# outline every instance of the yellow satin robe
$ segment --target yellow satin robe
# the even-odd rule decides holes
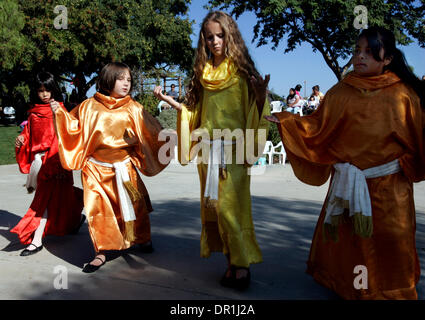
[[[186,164],[189,159],[189,150],[194,149],[197,143],[190,140],[190,133],[196,129],[202,128],[207,131],[211,140],[213,139],[213,129],[228,129],[232,131],[236,129],[253,129],[255,134],[254,146],[257,146],[258,133],[260,129],[264,130],[264,136],[267,137],[268,123],[263,117],[271,112],[267,100],[260,117],[255,100],[249,90],[247,80],[243,77],[239,76],[235,67],[231,61],[226,59],[214,71],[210,60],[204,69],[203,78],[201,82],[203,88],[201,100],[193,111],[182,105],[182,111],[178,112],[177,130],[179,138],[179,159],[182,164]],[[227,179],[220,178],[218,200],[215,208],[208,208],[205,204],[204,193],[208,166],[206,162],[197,164],[201,188],[201,219],[202,223],[201,242],[201,257],[209,257],[212,252],[222,252],[230,255],[230,264],[241,267],[249,267],[250,264],[262,262],[262,255],[256,240],[251,210],[250,179],[248,172],[249,165],[246,160],[241,164],[236,163],[234,146],[232,163],[227,165]],[[265,140],[258,145],[258,149],[263,150]],[[202,156],[202,152],[198,156],[199,160]],[[250,159],[251,164],[256,160]]]
[[[351,219],[339,225],[339,241],[324,240],[323,224],[325,216],[326,199],[318,220],[311,247],[307,271],[321,284],[333,290],[345,299],[417,299],[415,286],[419,280],[420,268],[416,250],[415,235],[416,225],[413,192],[413,183],[425,179],[424,127],[425,114],[417,94],[407,86],[393,72],[387,72],[381,75],[372,77],[361,77],[352,73],[329,90],[318,110],[309,116],[301,117],[285,112],[274,114],[281,120],[279,128],[283,143],[295,174],[303,182],[314,185],[322,185],[333,173],[332,164],[348,162],[362,170],[387,163],[398,158],[402,171],[394,174],[367,180],[372,206],[373,233],[371,238],[363,238],[353,234],[353,225]],[[354,285],[356,266],[366,266],[368,289],[356,289]]]
[[[153,211],[148,193],[136,170],[136,166],[144,175],[152,176],[157,174],[166,167],[169,163],[160,163],[158,159],[158,150],[165,143],[158,140],[158,134],[162,129],[158,121],[145,111],[143,107],[129,96],[117,99],[97,93],[91,98],[87,99],[69,113],[60,108],[56,112],[56,128],[59,144],[59,151],[61,162],[64,168],[71,170],[82,170],[82,180],[84,192],[84,203],[87,216],[90,234],[96,251],[105,250],[120,250],[125,249],[136,243],[144,243],[150,240],[150,231],[149,212]],[[136,217],[136,221],[124,222],[120,208],[114,169],[110,168],[88,161],[90,156],[99,161],[110,163],[119,162],[128,158],[132,160],[126,164],[128,169],[131,183],[138,190],[142,197],[133,204]]]

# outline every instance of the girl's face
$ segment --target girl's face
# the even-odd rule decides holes
[[[126,96],[129,92],[131,88],[131,78],[130,74],[128,70],[126,70],[121,74],[119,75],[115,83],[114,89],[112,90],[111,95],[112,97],[117,98],[121,98]]]
[[[205,31],[204,36],[205,34],[206,41],[208,48],[213,55],[215,59],[224,59],[225,55],[225,46],[224,33],[219,23],[213,21],[209,21],[205,26]]]
[[[37,90],[37,94],[39,98],[41,101],[42,102],[46,104],[50,102],[52,96],[50,91],[47,91],[45,87],[43,86]]]
[[[360,75],[365,76],[374,76],[382,74],[385,66],[391,62],[391,58],[384,58],[384,50],[382,47],[379,55],[382,60],[380,61],[375,60],[366,38],[363,37],[358,40],[352,60],[354,68],[354,72]]]
[[[294,95],[296,93],[291,89],[290,88],[289,93],[290,95]]]

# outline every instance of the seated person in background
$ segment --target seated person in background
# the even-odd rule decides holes
[[[175,91],[175,86],[173,83],[171,86],[171,90],[167,92],[167,95],[170,96],[175,100],[177,100],[179,95],[177,94],[179,93]]]
[[[295,90],[294,88],[290,88],[288,97],[287,98],[287,107],[286,111],[296,114],[297,112],[298,114],[301,109],[302,111],[302,106],[303,100],[297,95]]]
[[[309,115],[310,114],[314,111],[316,110],[320,103],[318,97],[311,95],[309,99],[308,98],[308,102],[307,106],[305,106],[303,110],[303,114]]]
[[[316,96],[314,97],[319,100],[319,105],[320,103],[323,99],[324,97],[324,95],[321,91],[320,93],[320,89],[319,85],[316,85],[312,87],[313,93],[312,91],[312,95]]]

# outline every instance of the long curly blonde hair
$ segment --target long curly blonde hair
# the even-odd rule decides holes
[[[186,103],[189,108],[194,108],[197,102],[199,101],[202,88],[200,81],[205,66],[207,62],[212,56],[212,54],[208,48],[206,41],[205,33],[206,25],[211,21],[219,23],[224,33],[225,49],[225,56],[231,58],[231,59],[237,68],[239,73],[247,79],[250,87],[251,85],[249,80],[251,76],[259,77],[259,74],[245,44],[237,25],[233,18],[225,12],[219,11],[215,11],[209,13],[204,19],[201,26],[201,30],[199,36],[198,43],[193,70],[193,75],[189,84],[186,96]]]

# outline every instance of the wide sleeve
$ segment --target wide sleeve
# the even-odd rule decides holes
[[[312,185],[323,185],[328,179],[332,169],[332,164],[338,162],[329,150],[333,140],[338,134],[342,128],[343,121],[344,107],[330,91],[325,97],[316,112],[308,116],[301,117],[297,114],[293,114],[285,111],[274,114],[279,120],[278,128],[289,160],[297,178],[306,183]]]
[[[163,128],[161,126],[158,120],[154,118],[151,114],[144,109],[142,105],[136,103],[137,112],[134,112],[134,116],[135,134],[138,140],[138,148],[136,148],[136,152],[140,161],[138,164],[139,169],[145,176],[154,176],[160,172],[169,164],[169,160],[165,159],[160,159],[160,148],[167,142],[159,140],[159,135]]]
[[[191,134],[196,129],[200,127],[201,104],[202,103],[198,102],[194,109],[189,109],[185,104],[180,104],[182,109],[177,112],[177,124],[178,146],[178,159],[181,165],[187,165],[189,161],[193,159],[195,155],[192,155],[190,151],[194,145],[198,141],[192,141]],[[202,98],[199,99],[202,101]]]
[[[58,108],[55,113],[55,125],[58,141],[59,153],[62,166],[66,169],[71,170],[81,170],[85,163],[87,155],[93,153],[89,151],[90,141],[88,141],[94,137],[89,135],[89,131],[86,127],[90,125],[89,121],[85,119],[84,115],[87,104],[86,100],[70,112],[68,112],[63,108]],[[83,119],[87,122],[88,123],[84,123]]]
[[[394,125],[397,138],[404,147],[406,152],[399,158],[400,165],[405,176],[412,182],[417,182],[425,180],[425,111],[421,106],[419,97],[412,92],[412,93],[404,98],[405,112],[405,122],[398,122]],[[397,127],[397,123],[401,124]]]
[[[241,81],[241,99],[244,110],[246,120],[245,127],[245,164],[248,166],[252,166],[262,155],[267,139],[269,127],[269,122],[263,117],[270,114],[270,104],[267,98],[265,101],[261,115],[259,114],[255,96],[249,92],[247,81]]]
[[[29,120],[27,124],[24,128],[22,132],[19,136],[20,136],[24,137],[24,141],[23,145],[19,148],[15,147],[15,155],[20,171],[25,174],[29,173],[31,165],[32,160],[31,158],[30,145],[31,147],[30,138],[30,122]]]

